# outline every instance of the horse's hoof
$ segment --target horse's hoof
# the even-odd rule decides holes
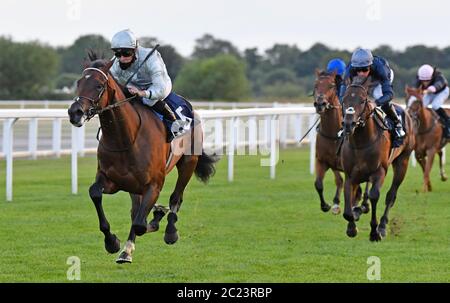
[[[370,235],[370,241],[373,242],[378,242],[382,240],[382,238],[379,232],[377,231],[375,232],[371,232]]]
[[[332,213],[335,215],[339,215],[341,211],[340,206],[336,204],[335,203],[332,207]]]
[[[323,204],[321,204],[321,210],[324,212],[328,212],[330,210],[331,206],[329,204],[325,203]]]
[[[178,233],[176,232],[174,233],[165,233],[164,239],[165,243],[171,245],[177,242],[178,238]]]
[[[448,177],[445,175],[441,175],[441,181],[445,181],[443,182],[447,181]]]
[[[107,252],[111,254],[116,253],[120,250],[120,241],[116,236],[115,234],[112,234],[111,238],[105,238],[105,248]]]
[[[354,228],[348,228],[346,234],[347,232],[347,236],[351,238],[357,237],[356,236],[358,232],[358,230],[355,226]]]
[[[369,213],[370,212],[370,208],[369,205],[362,204],[361,207],[362,213],[365,214]]]
[[[147,231],[147,225],[135,224],[133,224],[132,227],[134,231],[137,236],[141,236],[145,234]]]
[[[132,263],[132,256],[127,253],[128,252],[123,251],[116,260],[116,263],[120,264],[127,263]]]
[[[155,232],[159,230],[159,223],[153,222],[154,221],[150,222],[147,226],[147,233],[154,232]]]
[[[354,206],[353,211],[354,220],[357,221],[359,220],[362,213],[362,211],[361,207],[357,206],[359,207],[355,207]]]
[[[380,228],[380,227],[377,229],[379,234],[380,234],[381,238],[385,238],[387,234],[386,229],[387,228]]]

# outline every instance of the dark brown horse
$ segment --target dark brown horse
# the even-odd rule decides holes
[[[356,222],[362,211],[355,203],[356,191],[360,183],[369,181],[372,185],[369,194],[372,207],[370,241],[377,241],[386,236],[386,226],[388,219],[389,211],[394,204],[398,189],[404,179],[408,166],[409,158],[414,146],[414,136],[412,132],[412,122],[410,116],[405,112],[406,136],[402,145],[397,148],[391,149],[391,139],[389,131],[381,123],[377,123],[374,111],[375,105],[368,98],[368,89],[370,85],[370,78],[355,77],[353,82],[347,89],[343,101],[344,113],[344,133],[345,137],[342,148],[342,158],[345,175],[344,191],[345,201],[344,218],[348,221],[347,232],[348,237],[355,237],[357,233]],[[391,186],[386,196],[386,208],[378,226],[376,208],[380,193],[388,168],[391,163],[393,167],[393,178]]]
[[[432,190],[430,175],[435,155],[437,153],[439,157],[440,176],[442,181],[448,180],[444,170],[442,155],[443,156],[442,148],[446,145],[447,141],[443,135],[443,128],[439,121],[439,117],[432,109],[423,107],[423,96],[420,89],[406,86],[405,90],[406,96],[406,101],[409,105],[407,110],[413,121],[413,125],[416,143],[414,148],[415,156],[423,171],[424,177],[423,191],[426,192]]]
[[[343,186],[343,179],[340,172],[343,172],[340,154],[337,153],[340,142],[338,135],[337,135],[342,125],[342,108],[338,98],[337,87],[335,81],[336,72],[328,73],[325,71],[316,70],[316,77],[314,89],[314,105],[316,113],[320,115],[320,123],[318,127],[317,132],[315,151],[315,157],[316,177],[314,185],[319,195],[321,203],[320,206],[322,211],[327,212],[330,210],[330,206],[325,200],[323,194],[323,180],[328,169],[332,170],[335,176],[336,192],[333,200],[332,213],[336,215],[340,213],[340,196]],[[364,213],[368,213],[369,209],[367,199],[367,194],[365,194],[363,202],[361,206]],[[357,201],[361,198],[361,189],[359,187]]]
[[[101,126],[102,134],[97,151],[98,165],[95,183],[89,188],[89,194],[94,203],[98,216],[101,230],[104,235],[105,247],[110,254],[120,251],[120,241],[110,230],[110,225],[107,220],[102,207],[102,194],[113,194],[121,190],[129,193],[132,201],[131,217],[132,223],[128,239],[116,263],[132,262],[132,254],[135,248],[135,238],[149,232],[158,230],[160,221],[165,213],[164,208],[155,205],[167,175],[176,165],[178,172],[178,177],[175,188],[170,197],[170,209],[164,239],[167,244],[174,244],[178,238],[176,226],[177,214],[183,200],[183,192],[194,172],[205,183],[214,173],[214,159],[203,152],[202,145],[202,130],[200,124],[194,125],[194,130],[172,142],[172,154],[170,144],[166,142],[166,128],[162,122],[150,108],[136,101],[130,102],[121,102],[127,98],[123,90],[109,72],[113,62],[99,59],[91,53],[89,67],[84,70],[82,77],[77,83],[77,96],[68,111],[71,123],[78,127],[98,113]],[[155,207],[153,220],[147,225],[147,216]]]

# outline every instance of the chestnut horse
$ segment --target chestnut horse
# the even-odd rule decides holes
[[[343,98],[344,116],[344,140],[342,148],[342,161],[345,174],[344,191],[345,202],[344,217],[348,222],[347,233],[348,237],[355,237],[357,233],[356,222],[362,211],[355,203],[355,197],[358,185],[363,182],[369,181],[372,185],[368,196],[372,205],[370,241],[379,241],[386,236],[386,228],[389,212],[395,202],[398,189],[404,179],[408,166],[409,158],[414,146],[414,136],[412,132],[412,122],[410,116],[405,112],[406,135],[401,146],[391,150],[391,137],[389,131],[381,123],[377,123],[375,113],[375,105],[368,98],[368,90],[371,80],[370,78],[355,77],[353,83],[349,85]],[[391,186],[386,195],[386,208],[378,226],[376,208],[380,193],[388,168],[391,163],[393,167],[393,178]]]
[[[167,132],[165,125],[151,109],[140,102],[128,102],[124,89],[120,86],[109,72],[114,61],[99,60],[95,54],[89,53],[91,62],[83,72],[82,77],[77,83],[77,96],[68,111],[70,121],[74,126],[81,127],[85,121],[98,114],[102,132],[97,152],[98,166],[95,181],[88,191],[96,209],[101,231],[104,235],[105,249],[110,253],[117,253],[120,249],[120,240],[112,233],[102,207],[102,194],[113,194],[121,190],[129,193],[132,201],[131,217],[132,223],[128,239],[116,262],[121,263],[131,263],[136,235],[140,236],[148,232],[159,230],[159,222],[165,213],[164,208],[155,205],[167,175],[176,165],[178,173],[175,189],[170,197],[170,209],[164,239],[168,245],[177,242],[178,234],[175,225],[180,207],[183,200],[183,192],[194,172],[205,184],[215,171],[214,164],[216,160],[203,152],[202,143],[202,129],[199,123],[193,126],[194,130],[175,140],[170,144],[166,142]],[[154,219],[147,225],[147,217],[154,207]]]
[[[415,156],[423,171],[424,177],[424,181],[423,188],[424,192],[432,191],[430,176],[430,174],[436,152],[439,157],[440,176],[442,181],[448,180],[444,170],[442,155],[443,156],[442,148],[446,145],[447,141],[443,135],[443,128],[439,121],[439,117],[432,109],[423,107],[423,96],[419,88],[415,88],[406,86],[405,89],[406,97],[406,101],[409,106],[407,110],[412,119],[416,143],[414,148]]]
[[[341,159],[337,152],[339,148],[340,141],[337,135],[342,125],[342,108],[338,98],[337,87],[335,81],[336,72],[328,73],[325,71],[316,70],[316,78],[313,95],[314,97],[314,106],[318,115],[320,115],[320,123],[317,129],[317,133],[315,151],[315,157],[316,177],[314,185],[319,195],[321,203],[320,205],[322,212],[329,212],[330,206],[325,200],[323,194],[323,180],[328,169],[332,170],[335,176],[336,192],[333,200],[332,213],[336,215],[340,213],[340,196],[343,186],[343,179],[340,173],[342,169]],[[362,208],[364,213],[370,212],[367,200],[367,193],[365,193]],[[361,199],[361,189],[359,187],[357,200]]]

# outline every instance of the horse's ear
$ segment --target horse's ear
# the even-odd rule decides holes
[[[337,70],[335,69],[330,73],[332,74],[330,74],[333,79],[337,74]]]
[[[108,61],[104,67],[101,69],[105,72],[108,72],[112,66],[115,60],[115,59]]]
[[[409,94],[410,90],[410,88],[408,84],[405,84],[405,91],[404,89],[405,94]]]
[[[321,70],[317,68],[315,70],[316,78],[320,78],[319,77],[321,73]]]

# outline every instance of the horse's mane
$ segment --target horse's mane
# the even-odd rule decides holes
[[[87,52],[87,54],[89,61],[88,60],[89,67],[99,68],[103,67],[107,64],[107,60],[104,57],[104,53],[98,54],[95,50],[91,49],[90,48]]]
[[[354,76],[352,80],[352,83],[350,83],[354,85],[358,85],[365,86],[363,85],[367,83],[365,82],[370,82],[369,79],[369,77],[355,76]]]
[[[327,77],[332,75],[332,72],[328,72],[325,70],[321,71],[320,71],[318,75],[318,77]]]

